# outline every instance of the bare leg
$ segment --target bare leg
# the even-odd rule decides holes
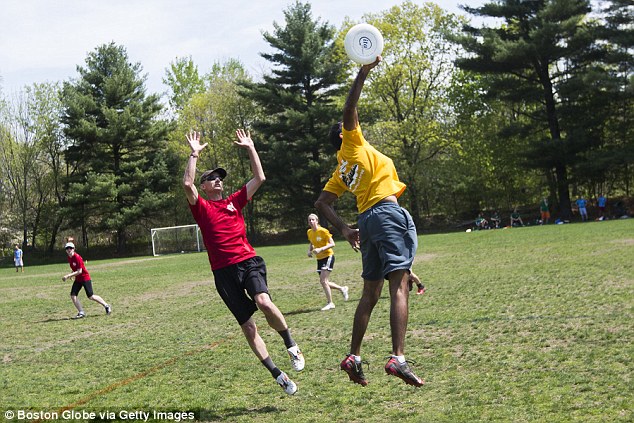
[[[391,301],[390,316],[390,322],[391,328],[393,355],[404,355],[404,349],[405,337],[408,320],[408,300],[409,294],[408,285],[409,273],[405,270],[398,270],[392,272],[388,275]]]
[[[350,352],[355,355],[359,356],[362,342],[364,336],[368,325],[371,314],[380,297],[384,280],[370,281],[364,279],[364,285],[362,295],[356,310],[354,317],[351,342],[351,347]]]
[[[271,301],[270,296],[266,293],[260,293],[255,296],[255,301],[258,308],[263,312],[270,327],[279,332],[288,329],[284,316],[274,303]]]
[[[260,336],[258,332],[257,327],[255,323],[251,317],[248,321],[241,325],[241,328],[246,339],[250,347],[254,353],[260,361],[266,359],[269,355],[265,344],[263,340]]]
[[[331,288],[336,289],[343,292],[343,287],[331,281],[330,281],[329,277],[332,271],[328,271],[322,270],[320,276],[320,280],[322,283],[322,287],[324,282]]]
[[[321,284],[327,299],[328,304],[332,303],[331,283],[329,281],[329,277],[330,271],[326,270],[321,270],[320,275],[320,282]]]
[[[98,303],[105,307],[107,304],[101,297],[97,295],[92,295],[94,296],[89,297],[89,299]]]
[[[77,296],[71,295],[71,299],[78,312],[82,312],[83,310],[82,306]]]

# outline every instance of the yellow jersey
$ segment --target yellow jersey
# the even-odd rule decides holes
[[[314,230],[311,228],[308,229],[307,234],[309,241],[312,244],[313,248],[320,248],[328,244],[328,242],[332,236],[328,229],[322,227],[318,225],[317,230]],[[316,255],[316,259],[322,259],[333,255],[334,253],[333,249],[329,248]]]
[[[352,132],[342,128],[343,138],[341,147],[337,154],[338,165],[323,190],[333,193],[338,197],[348,190],[356,196],[358,212],[362,213],[383,199],[391,195],[398,197],[405,191],[406,185],[399,180],[393,161],[388,157],[378,151],[364,139],[359,124]]]

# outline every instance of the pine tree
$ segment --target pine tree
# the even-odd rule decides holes
[[[329,144],[327,136],[330,126],[340,118],[340,108],[333,105],[333,97],[343,76],[343,67],[333,52],[335,28],[329,25],[313,19],[310,5],[297,2],[284,12],[286,21],[284,28],[275,22],[273,33],[265,33],[264,38],[276,52],[260,54],[274,65],[272,73],[264,76],[264,82],[245,85],[245,95],[258,103],[267,113],[267,118],[254,126],[263,138],[260,150],[267,181],[264,187],[273,204],[279,206],[268,211],[286,221],[286,226],[305,225],[305,217],[313,208],[314,202],[335,165],[335,151]]]
[[[584,85],[580,83],[593,68],[600,50],[594,35],[593,24],[588,18],[590,3],[586,0],[501,0],[476,8],[465,7],[466,11],[477,16],[503,19],[504,23],[497,27],[465,27],[466,35],[460,41],[463,46],[472,55],[456,61],[464,69],[493,75],[488,94],[516,105],[521,105],[520,115],[513,128],[507,128],[507,134],[532,138],[532,148],[526,153],[532,166],[540,168],[553,178],[553,182],[559,202],[559,213],[565,220],[571,217],[569,169],[579,158],[580,153],[589,149],[588,134],[569,124],[571,120],[567,118],[583,107],[580,101],[583,96]]]
[[[163,200],[161,196],[170,186],[175,164],[166,153],[167,125],[157,118],[162,109],[158,95],[146,95],[140,64],[130,64],[125,47],[111,43],[100,47],[88,54],[85,67],[78,67],[79,76],[78,80],[64,83],[63,93],[65,134],[72,143],[65,153],[66,161],[75,169],[71,177],[72,188],[67,209],[77,224],[82,226],[83,238],[87,245],[87,228],[105,231],[115,231],[117,251],[123,253],[126,249],[126,237],[142,219],[160,213]]]

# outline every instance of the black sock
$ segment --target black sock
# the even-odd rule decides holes
[[[286,329],[278,332],[280,334],[284,341],[285,345],[287,349],[292,347],[296,345],[290,333],[290,329]]]
[[[275,379],[281,374],[281,370],[278,369],[274,364],[269,356],[261,361],[261,362],[270,372]]]

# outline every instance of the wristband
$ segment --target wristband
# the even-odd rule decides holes
[[[200,156],[198,155],[193,153],[189,155],[191,156],[190,157],[198,158]]]

